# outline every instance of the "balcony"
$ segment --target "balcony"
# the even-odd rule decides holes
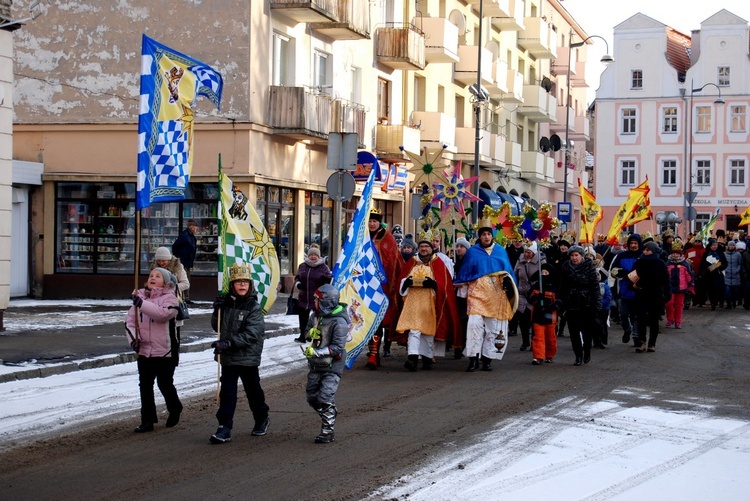
[[[520,174],[521,170],[522,152],[520,143],[515,142],[510,140],[506,140],[505,155],[505,162],[506,166],[515,172]]]
[[[545,156],[535,151],[523,151],[521,154],[521,175],[528,180],[534,182],[545,181],[546,167]]]
[[[406,70],[420,70],[425,68],[425,38],[423,33],[411,24],[391,23],[376,29],[376,57],[378,62],[393,69]]]
[[[477,82],[478,46],[461,45],[458,48],[459,61],[454,64],[454,80],[464,85],[469,86]],[[482,48],[481,75],[482,85],[487,87],[493,84],[493,73],[492,54],[488,49]]]
[[[366,109],[363,105],[340,99],[332,100],[331,132],[356,133],[358,137],[358,146],[364,149]]]
[[[536,84],[523,86],[523,104],[519,107],[518,112],[532,119],[537,122],[549,122],[554,121],[557,114],[556,108],[557,104],[556,99],[552,96],[543,88]],[[553,102],[553,107],[549,106]]]
[[[455,142],[457,154],[462,156],[460,158],[474,165],[476,137],[476,129],[473,127],[457,127],[455,130]],[[480,139],[479,143],[480,149],[480,163],[485,163],[489,161],[491,149],[491,133],[480,129]]]
[[[548,156],[543,156],[544,160],[545,178],[546,183],[555,184],[555,173],[556,161],[554,157]]]
[[[310,22],[311,29],[328,37],[334,40],[353,40],[370,39],[370,32],[369,5],[367,0],[336,0],[336,9],[333,22]]]
[[[275,11],[299,23],[328,22],[336,22],[339,5],[339,0],[314,0],[310,1],[290,0],[270,0],[270,8]]]
[[[590,140],[590,124],[589,119],[585,116],[575,116],[575,121],[570,123],[575,123],[575,129],[571,131],[571,135],[573,139],[584,140]]]
[[[508,89],[503,98],[504,102],[513,103],[523,103],[524,100],[523,95],[523,74],[515,70],[509,69],[507,73],[507,89]]]
[[[456,134],[455,117],[449,115],[441,112],[432,112],[414,111],[412,114],[412,122],[419,125],[421,132],[421,142],[436,143],[440,145],[454,145]],[[426,146],[434,147],[434,144]]]
[[[491,22],[494,27],[501,31],[521,31],[525,29],[524,20],[524,8],[525,4],[524,0],[509,0],[506,2],[498,2],[498,4],[504,3],[508,4],[507,13],[502,14],[492,15]]]
[[[331,129],[332,111],[332,97],[327,95],[308,92],[302,87],[270,86],[268,124],[274,129],[274,133],[288,135],[298,140],[327,139],[328,133]]]
[[[508,63],[500,59],[496,59],[492,64],[492,70],[493,82],[488,87],[491,93],[508,94]]]
[[[555,33],[546,21],[539,17],[530,17],[524,19],[525,29],[519,34],[518,41],[518,45],[524,48],[537,59],[555,59],[557,56],[557,41]]]
[[[400,125],[378,124],[376,130],[376,150],[377,154],[383,161],[394,160],[403,160],[403,154],[400,148],[415,154],[419,154],[421,147],[420,141],[421,137],[421,132],[419,129],[405,125]]]
[[[459,61],[458,50],[458,27],[445,18],[422,18],[421,25],[425,39],[425,61],[428,63],[455,63]]]
[[[550,125],[550,130],[558,132],[564,132],[566,129],[566,123],[570,123],[570,131],[572,132],[575,126],[575,110],[571,107],[566,106],[557,106],[556,116],[560,118],[554,123]],[[566,110],[567,114],[569,122],[566,122]]]
[[[483,0],[483,16],[500,17],[506,17],[511,16],[511,5],[514,0]],[[473,6],[478,13],[479,5],[481,0],[466,0],[466,3]]]
[[[490,156],[493,166],[488,168],[491,170],[503,170],[506,165],[506,143],[507,145],[506,137],[502,134],[490,134]]]

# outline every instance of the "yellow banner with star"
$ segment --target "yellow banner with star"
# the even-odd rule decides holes
[[[629,199],[635,200],[635,209],[627,222],[626,226],[631,226],[637,223],[651,218],[652,216],[650,198],[650,187],[647,177],[646,180],[638,186],[630,190]]]
[[[739,224],[739,226],[745,226],[750,225],[750,205],[742,214],[741,216],[742,218]]]
[[[218,213],[221,217],[218,252],[218,287],[221,294],[226,294],[229,290],[229,269],[233,264],[249,265],[255,291],[264,314],[268,312],[276,300],[280,274],[279,261],[274,243],[275,233],[271,236],[247,197],[238,186],[233,183],[229,177],[224,175],[221,169],[221,159],[219,156],[219,185],[221,190]]]
[[[578,179],[581,202],[581,212],[582,222],[580,230],[580,235],[579,242],[584,243],[591,244],[595,243],[595,229],[597,225],[603,217],[603,211],[601,207],[596,201],[596,197]]]

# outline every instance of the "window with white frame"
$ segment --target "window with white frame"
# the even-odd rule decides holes
[[[711,213],[696,213],[695,224],[695,231],[697,232],[701,230],[710,220],[712,216]]]
[[[677,182],[677,165],[676,160],[663,160],[662,163],[662,182],[662,186],[676,186]]]
[[[631,89],[643,89],[643,70],[631,70]]]
[[[330,94],[332,77],[331,76],[332,70],[331,55],[321,51],[316,50],[314,54],[314,66],[313,85],[319,93]]]
[[[696,131],[702,133],[706,133],[711,132],[711,106],[696,106],[697,126]]]
[[[730,161],[729,178],[729,186],[745,186],[745,159],[734,159]]]
[[[731,132],[746,132],[746,105],[732,105],[730,111],[731,109]]]
[[[710,185],[711,181],[711,160],[698,160],[696,163],[696,167],[695,184],[701,186],[705,186]]]
[[[726,66],[718,66],[718,86],[730,86],[730,67]]]
[[[351,86],[350,101],[354,103],[362,103],[362,97],[361,93],[362,87],[362,72],[361,68],[355,67],[351,67]]]
[[[676,133],[677,131],[678,120],[676,107],[664,107],[663,110],[663,126],[662,131],[665,133]]]
[[[293,40],[289,37],[280,33],[274,32],[272,36],[272,85],[281,86],[288,86],[293,85]]]
[[[636,177],[636,170],[635,161],[631,160],[622,160],[621,163],[621,179],[620,186],[634,186]]]
[[[636,108],[623,108],[622,111],[622,134],[636,134]]]

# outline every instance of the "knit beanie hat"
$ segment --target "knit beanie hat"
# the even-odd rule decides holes
[[[648,249],[655,254],[659,254],[661,251],[661,249],[657,243],[652,240],[644,244],[644,249]]]
[[[321,257],[321,253],[319,247],[314,244],[309,247],[307,254],[308,256],[315,255],[320,258]]]
[[[402,249],[406,246],[410,247],[413,251],[414,250],[418,247],[417,246],[412,236],[407,236],[402,240],[401,245]]]
[[[523,250],[527,250],[531,252],[535,255],[538,253],[538,246],[536,241],[532,241],[530,245],[526,245]]]
[[[151,271],[156,271],[160,272],[163,278],[166,287],[173,289],[175,288],[177,281],[175,276],[169,271],[163,268],[158,267]]]
[[[154,256],[155,260],[171,260],[172,258],[172,254],[170,250],[166,247],[159,247],[156,251]]]
[[[731,246],[736,247],[737,243],[733,240],[729,240],[726,245],[729,247]]]
[[[456,245],[458,245],[462,246],[468,250],[471,246],[471,245],[467,239],[462,237],[456,240]]]
[[[582,246],[578,245],[573,245],[569,247],[568,252],[569,255],[573,253],[578,253],[582,256],[584,256],[584,249]]]
[[[741,241],[738,241],[736,244],[736,249],[739,250],[746,250],[746,246],[745,242]]]

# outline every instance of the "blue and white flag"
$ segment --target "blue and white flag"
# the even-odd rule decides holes
[[[351,323],[347,337],[346,348],[347,352],[346,367],[349,369],[375,333],[386,313],[389,302],[380,284],[388,282],[379,255],[369,236],[368,224],[376,171],[372,169],[360,199],[340,255],[333,269],[333,285],[338,288],[341,294],[340,301],[346,304]]]
[[[138,128],[138,155],[136,207],[139,211],[152,203],[176,201],[184,199],[192,168],[194,125],[194,105],[198,95],[203,95],[219,108],[223,85],[222,76],[209,66],[159,43],[143,34],[142,41],[139,123]]]

